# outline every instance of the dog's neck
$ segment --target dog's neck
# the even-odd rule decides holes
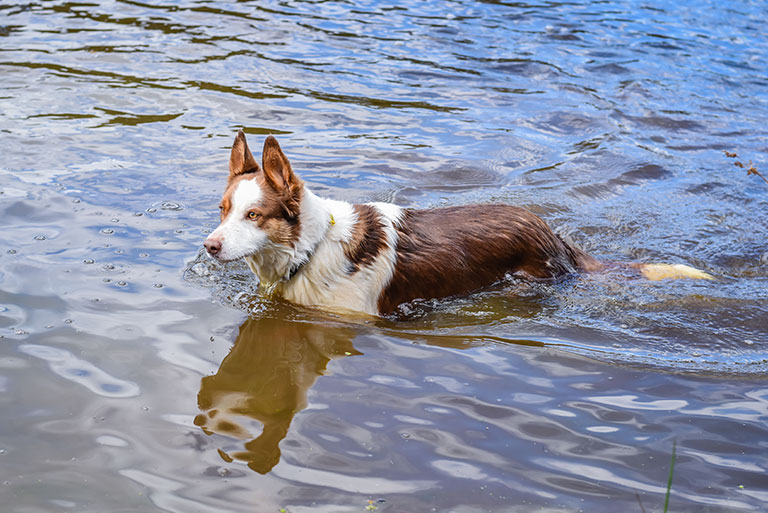
[[[251,269],[258,277],[261,285],[270,293],[274,291],[279,292],[300,273],[304,272],[317,248],[326,240],[329,229],[336,223],[333,211],[333,204],[338,202],[318,197],[307,188],[303,187],[299,218],[300,236],[292,248],[281,244],[271,244],[255,255],[246,257],[246,261]]]

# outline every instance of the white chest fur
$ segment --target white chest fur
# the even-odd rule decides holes
[[[350,310],[378,315],[378,298],[392,278],[396,261],[397,233],[396,228],[403,212],[397,205],[382,203],[369,203],[378,212],[385,236],[385,245],[370,264],[350,272],[351,265],[345,249],[352,239],[355,227],[359,220],[353,204],[321,198],[305,189],[300,218],[302,233],[290,258],[284,253],[263,253],[246,258],[250,267],[262,281],[262,285],[292,302],[307,306],[318,306],[338,310]],[[301,264],[300,270],[288,280],[284,274],[287,268]],[[268,267],[277,267],[279,272],[269,272]]]

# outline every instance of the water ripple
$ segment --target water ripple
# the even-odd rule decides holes
[[[63,378],[83,386],[100,396],[116,398],[126,398],[140,395],[139,386],[134,382],[122,380],[111,375],[86,360],[77,357],[69,351],[54,347],[35,344],[20,344],[17,350],[40,359],[47,362],[51,371]]]

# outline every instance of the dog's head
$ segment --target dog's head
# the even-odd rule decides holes
[[[288,249],[294,246],[300,234],[299,213],[303,188],[301,180],[293,173],[291,166],[274,137],[270,136],[266,138],[262,154],[262,167],[257,163],[248,147],[244,132],[238,131],[231,152],[227,187],[220,204],[221,224],[205,239],[204,246],[210,255],[221,261],[230,261],[240,258],[255,255],[267,249]]]

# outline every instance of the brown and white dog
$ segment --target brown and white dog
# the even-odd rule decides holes
[[[552,279],[576,272],[601,270],[604,264],[561,239],[537,216],[522,208],[498,204],[473,205],[424,210],[405,209],[390,203],[353,204],[315,196],[298,177],[273,136],[265,138],[261,168],[249,150],[244,133],[240,130],[235,139],[230,156],[228,184],[220,205],[221,223],[205,240],[204,246],[212,257],[224,262],[244,258],[264,288],[298,304],[362,312],[375,315],[392,313],[399,304],[419,298],[429,299],[465,294],[496,282],[508,273],[536,279]],[[628,264],[638,269],[649,279],[680,278],[712,279],[708,274],[684,265],[646,264]]]

